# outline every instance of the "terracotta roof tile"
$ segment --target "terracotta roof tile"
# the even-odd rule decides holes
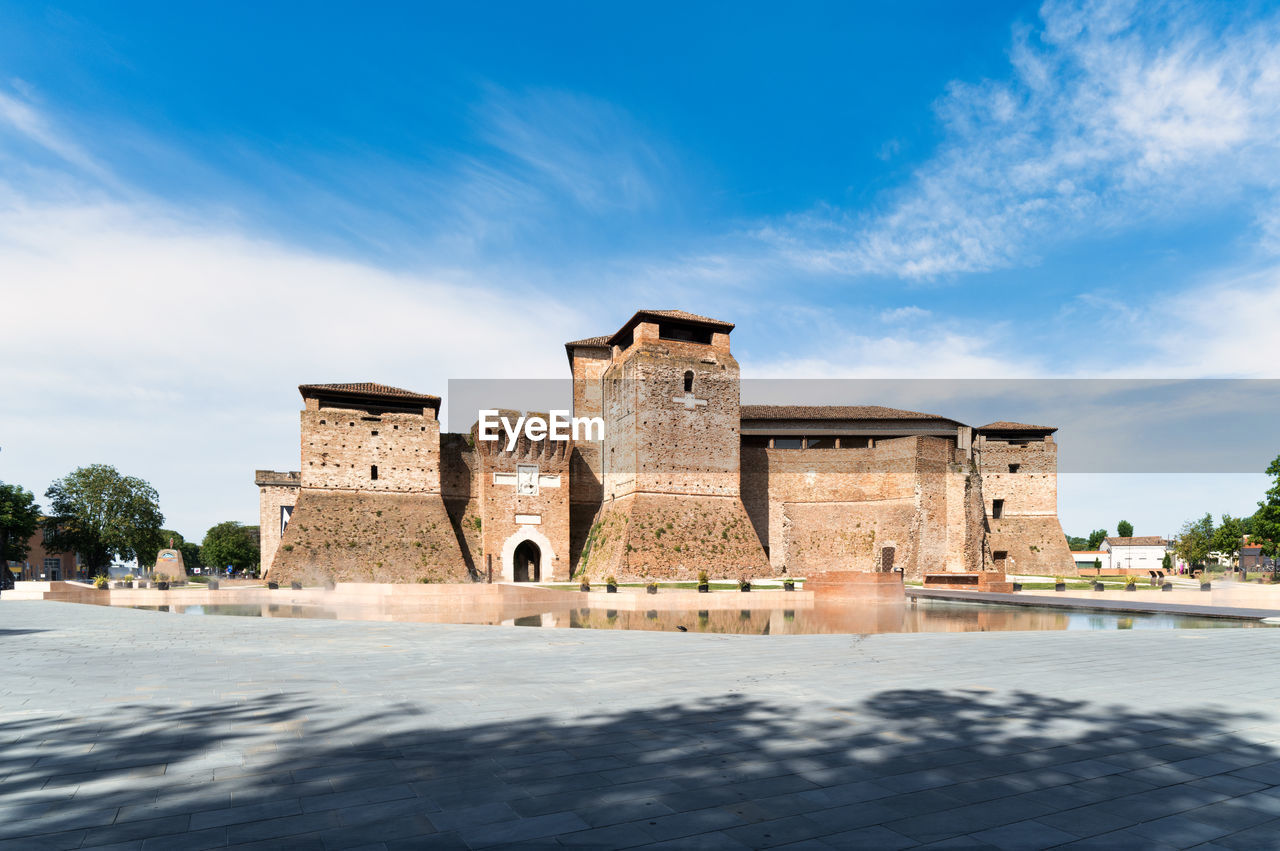
[[[437,403],[441,400],[438,396],[417,393],[404,389],[372,382],[360,382],[358,383],[309,384],[299,386],[300,393],[305,396],[322,393],[351,396],[367,396],[417,400]]]
[[[1108,537],[1104,540],[1112,547],[1119,546],[1162,546],[1166,545],[1166,539],[1160,536],[1142,536],[1140,537]]]
[[[608,335],[591,337],[565,343],[566,348],[577,347],[607,347],[610,336]]]
[[[726,332],[733,331],[735,324],[681,310],[639,310],[614,334],[608,338],[610,344],[626,331],[642,321],[670,319],[683,321]]]
[[[978,431],[1015,431],[1038,432],[1056,432],[1058,427],[1027,424],[1008,421],[997,421],[980,427]]]
[[[957,422],[948,418],[931,414],[879,406],[812,406],[790,405],[742,405],[740,409],[740,419],[783,420],[943,420],[949,422]]]

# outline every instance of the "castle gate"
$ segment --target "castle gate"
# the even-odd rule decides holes
[[[517,582],[540,582],[541,552],[537,544],[527,539],[518,544],[513,554],[513,579]]]

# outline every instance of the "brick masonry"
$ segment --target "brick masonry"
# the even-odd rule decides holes
[[[567,343],[576,417],[601,416],[607,427],[604,441],[520,441],[514,450],[464,434],[442,434],[436,416],[439,399],[375,385],[304,385],[300,473],[258,472],[263,563],[274,578],[307,577],[378,581],[564,580],[586,574],[595,580],[692,579],[702,570],[716,577],[816,576],[832,571],[901,569],[909,579],[940,572],[1075,573],[1057,515],[1057,447],[1050,428],[1003,423],[975,429],[945,418],[881,408],[827,408],[829,422],[775,421],[780,433],[876,435],[791,449],[800,441],[745,438],[738,363],[729,350],[730,324],[676,312],[640,312],[615,335]],[[325,396],[325,388],[374,388],[363,395]],[[280,537],[280,507],[295,504],[293,519]]]

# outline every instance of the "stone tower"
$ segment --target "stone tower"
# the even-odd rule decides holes
[[[759,576],[771,573],[761,542],[750,522],[740,496],[740,425],[739,368],[729,349],[732,324],[680,311],[639,311],[609,340],[610,362],[601,374],[601,413],[605,422],[605,438],[600,445],[599,469],[602,480],[602,504],[583,545],[579,569],[599,579],[609,575],[630,578],[693,579],[701,569],[718,576]]]
[[[277,548],[268,576],[277,582],[317,580],[403,582],[431,581],[464,582],[471,579],[457,535],[441,498],[439,398],[373,383],[300,385],[305,407],[301,414],[301,472],[296,504]]]
[[[1056,428],[1011,422],[996,422],[978,428],[975,446],[990,532],[989,543],[993,569],[1008,573],[1075,575],[1076,569],[1057,515],[1057,446],[1053,437]]]

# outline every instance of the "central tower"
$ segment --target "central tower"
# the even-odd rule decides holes
[[[718,576],[760,576],[770,572],[764,551],[740,498],[740,372],[728,343],[733,324],[681,311],[639,311],[608,342],[610,360],[601,377],[601,410],[606,432],[599,450],[603,497],[600,511],[590,530],[580,563],[587,574],[633,578],[695,578],[701,569]]]

